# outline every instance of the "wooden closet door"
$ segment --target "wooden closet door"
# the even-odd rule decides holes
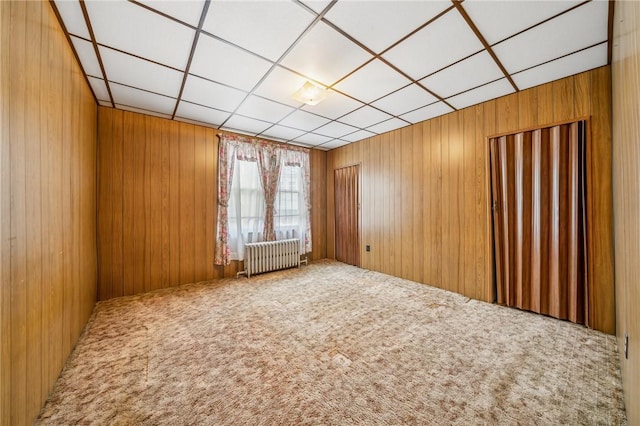
[[[359,165],[355,165],[334,170],[335,217],[335,248],[336,260],[360,267],[359,221]]]
[[[578,323],[585,323],[587,318],[587,275],[585,185],[585,164],[586,122],[574,123],[490,139],[495,253],[498,303],[544,314]]]

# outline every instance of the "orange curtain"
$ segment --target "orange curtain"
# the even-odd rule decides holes
[[[497,296],[498,303],[544,314],[578,323],[587,323],[587,278],[585,186],[586,121],[574,123],[490,139]]]
[[[335,248],[336,260],[360,267],[359,232],[359,165],[334,170],[335,217]]]

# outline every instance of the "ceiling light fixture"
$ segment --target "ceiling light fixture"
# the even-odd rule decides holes
[[[293,98],[301,102],[305,103],[309,105],[316,105],[320,102],[325,99],[328,93],[326,89],[322,87],[307,81],[300,89],[293,94]]]

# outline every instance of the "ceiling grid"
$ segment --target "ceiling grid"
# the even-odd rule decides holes
[[[608,64],[610,47],[611,2],[604,0],[551,0],[547,1],[471,0],[388,1],[384,0],[290,0],[236,1],[201,0],[171,1],[142,0],[50,0],[99,104],[310,147],[327,150],[535,86]],[[292,99],[292,95],[308,80],[327,89],[329,97],[313,107]]]

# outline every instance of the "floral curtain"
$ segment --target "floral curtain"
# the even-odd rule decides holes
[[[282,160],[285,165],[290,166],[297,166],[301,168],[304,188],[304,201],[306,209],[306,214],[307,218],[306,223],[306,229],[303,236],[303,252],[307,253],[312,251],[311,234],[311,221],[310,223],[311,209],[310,182],[310,172],[309,151],[305,149],[301,148],[299,149],[288,149],[284,152]]]
[[[274,206],[276,198],[280,176],[282,150],[277,145],[273,144],[265,146],[258,150],[257,155],[257,161],[263,189],[266,207],[265,214],[264,229],[263,233],[265,241],[272,241],[276,240],[276,235],[274,225],[274,215],[275,211]]]
[[[274,207],[282,166],[300,166],[304,182],[304,199],[306,207],[306,228],[302,240],[303,252],[310,252],[312,248],[311,241],[310,216],[311,205],[310,198],[310,181],[309,150],[304,148],[274,143],[262,140],[235,135],[219,134],[218,202],[217,235],[215,251],[215,264],[220,265],[230,264],[231,258],[231,250],[229,245],[228,212],[229,201],[234,171],[234,165],[236,160],[257,162],[264,193],[266,208],[264,230],[264,239],[268,241],[276,239],[274,220],[275,211]]]
[[[231,186],[233,180],[233,176],[237,145],[225,139],[221,138],[219,146],[218,171],[218,213],[214,263],[218,265],[225,265],[230,263],[230,253],[228,227],[228,210]]]

